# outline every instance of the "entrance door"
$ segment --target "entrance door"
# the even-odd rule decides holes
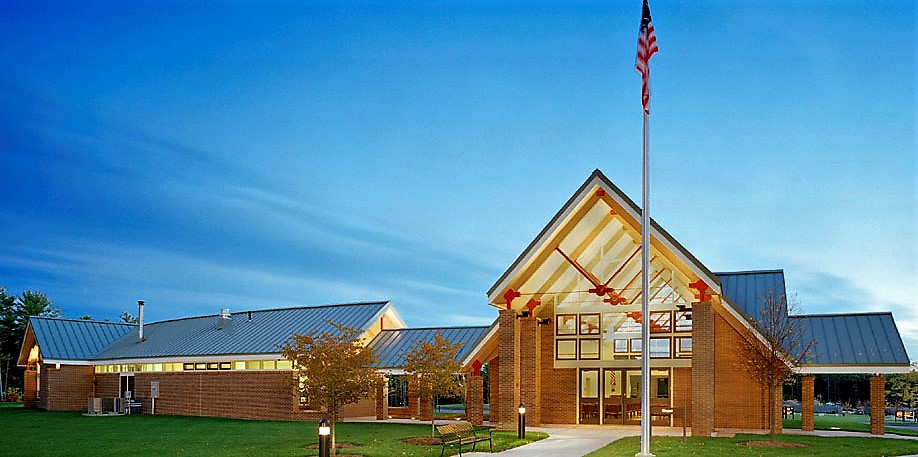
[[[134,374],[132,373],[122,373],[120,377],[120,390],[121,398],[130,399],[134,397],[135,392],[134,387],[135,389]]]
[[[623,390],[624,370],[607,368],[603,370],[603,390],[604,394],[603,403],[603,424],[622,424],[624,419],[624,399]]]
[[[603,369],[603,391],[602,414],[603,424],[616,424],[639,425],[641,421],[641,370],[627,369]],[[669,378],[669,370],[651,370],[651,411],[660,410],[670,405]],[[670,425],[669,417],[664,415],[656,415],[651,418],[653,425]]]
[[[597,367],[596,369],[580,369],[580,387],[579,400],[580,424],[599,424],[599,413],[600,371]]]

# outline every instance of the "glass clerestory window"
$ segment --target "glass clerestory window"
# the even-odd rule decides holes
[[[560,313],[556,315],[555,340],[555,350],[556,360],[622,360],[639,358],[641,351],[641,329],[640,312],[592,312],[590,313]],[[649,349],[651,358],[691,358],[691,310],[684,311],[658,311],[650,313],[651,344]]]

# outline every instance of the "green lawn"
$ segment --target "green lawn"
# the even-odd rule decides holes
[[[767,448],[740,446],[736,443],[754,440],[768,440],[768,436],[756,435],[738,435],[732,438],[688,438],[684,445],[680,437],[652,437],[650,452],[659,457],[693,456],[700,457],[718,457],[726,455],[776,457],[812,456],[817,457],[870,457],[918,454],[918,441],[865,437],[867,438],[825,438],[812,436],[786,435],[778,436],[780,441],[806,444],[806,448]],[[640,449],[640,437],[628,437],[614,442],[590,454],[586,457],[633,457]]]
[[[305,448],[317,442],[317,424],[308,422],[252,421],[194,417],[141,415],[110,417],[85,417],[78,413],[45,412],[24,410],[20,407],[0,407],[0,452],[4,457],[23,456],[82,456],[93,457],[116,456],[234,456],[247,457],[270,456],[315,456],[318,450]],[[430,435],[430,424],[340,423],[337,427],[337,441],[358,445],[341,452],[369,457],[407,456],[440,456],[441,446],[419,446],[402,443],[400,439]],[[494,451],[508,449],[526,443],[516,439],[516,432],[494,432]],[[545,438],[545,434],[528,432],[527,442]],[[451,448],[446,455],[458,454],[458,450]]]
[[[814,417],[814,425],[817,430],[840,430],[866,432],[870,432],[869,416],[861,415],[848,415],[844,416],[828,415],[820,416],[818,415]],[[918,436],[918,423],[912,422],[896,422],[887,417],[886,424],[886,432],[888,433],[911,436]],[[786,428],[800,429],[802,424],[799,413],[795,419],[785,419],[782,425]]]

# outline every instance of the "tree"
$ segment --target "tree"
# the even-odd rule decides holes
[[[910,371],[904,374],[893,374],[888,376],[886,386],[886,400],[888,404],[893,405],[913,408],[918,406],[918,362],[914,362]]]
[[[134,316],[128,312],[127,311],[123,311],[120,315],[119,317],[123,323],[132,324],[138,324],[139,322],[139,318]]]
[[[444,338],[442,332],[438,331],[433,342],[421,341],[411,350],[403,355],[403,368],[417,390],[418,397],[431,399],[431,406],[435,405],[438,397],[460,396],[464,393],[462,379],[459,375],[461,365],[457,355],[463,344],[454,344]],[[431,437],[434,436],[435,421],[432,416],[431,423]]]
[[[44,293],[30,290],[25,291],[19,296],[13,296],[8,294],[6,287],[0,287],[0,363],[3,369],[3,383],[4,389],[18,384],[22,381],[19,376],[13,373],[16,368],[21,344],[29,321],[29,317],[35,315],[53,317],[60,317],[61,309],[52,307],[52,303]]]
[[[294,333],[281,347],[284,357],[293,362],[294,376],[291,381],[301,398],[307,398],[310,405],[325,407],[329,415],[331,434],[331,455],[336,456],[335,425],[342,407],[372,396],[383,382],[383,377],[373,366],[376,361],[373,351],[363,346],[361,338],[362,332],[357,329],[327,321],[336,331],[311,332],[304,335]]]
[[[776,405],[784,383],[793,374],[793,370],[811,358],[815,347],[815,340],[807,339],[807,333],[800,319],[791,316],[798,313],[799,305],[794,298],[789,303],[784,294],[778,295],[770,290],[766,295],[757,316],[753,320],[761,339],[751,331],[746,334],[741,347],[743,364],[753,380],[768,389],[769,430],[772,443],[776,438],[776,429],[775,424],[777,416]]]

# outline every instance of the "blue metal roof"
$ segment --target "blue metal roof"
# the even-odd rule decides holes
[[[427,328],[384,330],[373,339],[368,346],[373,349],[377,359],[376,367],[385,368],[397,368],[403,365],[403,355],[413,349],[420,342],[433,342],[437,333],[441,331],[444,338],[454,344],[458,343],[463,344],[457,355],[457,360],[464,360],[479,341],[486,333],[489,328],[485,326],[481,327],[457,327]]]
[[[766,271],[724,272],[715,273],[721,283],[722,294],[741,311],[748,317],[754,319],[759,317],[759,310],[764,304],[770,292],[774,297],[785,300],[786,290],[783,270],[770,270]]]
[[[891,313],[808,315],[794,316],[801,321],[806,335],[804,340],[816,340],[815,357],[805,365],[909,365],[909,359]]]
[[[152,323],[144,326],[144,341],[139,343],[135,334],[126,336],[95,356],[93,360],[103,360],[189,356],[276,354],[281,352],[278,346],[283,343],[294,333],[306,333],[312,331],[335,331],[328,321],[362,330],[368,330],[391,305],[388,301],[348,304],[304,307],[231,313],[231,319],[218,329],[219,315],[202,316]]]
[[[87,361],[129,333],[136,332],[137,325],[127,324],[39,317],[33,315],[29,322],[42,356],[44,360],[74,360]]]

